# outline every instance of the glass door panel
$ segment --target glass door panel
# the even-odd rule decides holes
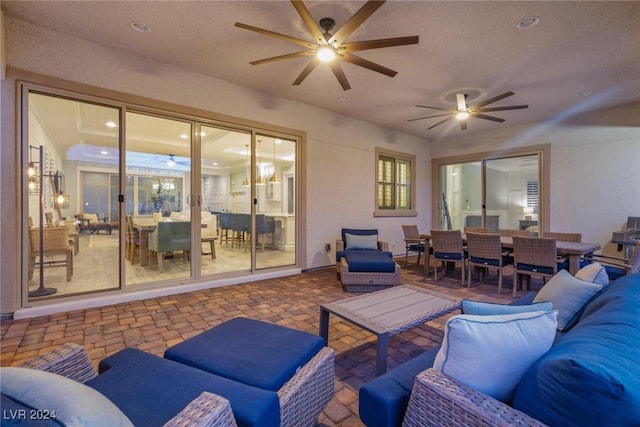
[[[253,242],[256,248],[256,265],[258,269],[290,265],[294,265],[296,261],[296,220],[295,201],[296,151],[296,141],[262,135],[257,135],[258,153],[257,176],[256,181],[263,184],[256,187],[257,200],[255,221],[256,229],[253,235]]]
[[[186,279],[192,276],[191,263],[195,258],[191,256],[191,237],[199,235],[199,228],[192,232],[192,213],[188,202],[191,191],[191,123],[144,114],[128,112],[126,116],[126,189],[125,193],[126,229],[125,272],[126,284],[131,285],[168,280]]]
[[[441,180],[442,184],[441,199],[441,206],[442,229],[455,229],[464,230],[464,226],[481,226],[482,222],[481,169],[481,162],[471,162],[451,165],[446,165],[441,167]]]
[[[201,157],[200,190],[199,204],[201,209],[200,214],[201,249],[200,274],[204,275],[251,270],[250,222],[251,208],[251,134],[247,132],[204,125],[200,129],[200,153]]]
[[[28,157],[25,163],[27,182],[25,242],[27,271],[25,283],[29,302],[51,297],[59,297],[120,288],[119,269],[120,241],[119,236],[118,205],[113,198],[114,183],[116,191],[119,175],[119,109],[30,91],[27,98],[28,110]]]
[[[526,230],[537,232],[539,209],[539,164],[537,155],[495,159],[485,161],[486,179],[486,212],[488,225],[495,224],[500,228]]]

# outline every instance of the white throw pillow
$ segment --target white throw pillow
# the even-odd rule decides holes
[[[575,277],[565,270],[560,270],[557,274],[548,281],[540,290],[534,298],[533,303],[548,301],[552,302],[554,309],[558,310],[558,331],[564,331],[570,329],[575,323],[586,303],[597,293],[604,287],[601,285],[585,281]]]
[[[593,262],[595,263],[588,264],[579,270],[574,276],[585,281],[603,285],[609,285],[609,278],[605,268],[599,262]]]
[[[2,367],[0,371],[1,382],[0,387],[2,393],[19,402],[38,410],[38,414],[45,414],[49,416],[55,416],[56,420],[67,426],[105,427],[118,426],[133,426],[129,419],[114,404],[98,391],[83,384],[53,373],[31,369],[14,367]]]
[[[346,249],[361,249],[378,250],[378,234],[370,235],[358,235],[347,233],[345,233],[346,243]]]
[[[527,370],[535,361],[549,350],[554,340],[557,324],[557,311],[548,312],[540,311],[494,316],[458,315],[450,318],[445,327],[445,333],[442,345],[435,359],[434,368],[464,384],[506,403],[510,402],[516,387]]]

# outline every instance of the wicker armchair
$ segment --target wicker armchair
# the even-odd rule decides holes
[[[434,427],[447,426],[451,427],[482,426],[545,426],[535,419],[491,397],[462,384],[438,371],[431,368],[422,372],[416,377],[402,427]]]
[[[83,383],[95,377],[96,373],[86,351],[81,346],[71,343],[67,343],[51,351],[28,360],[19,365],[20,367],[40,370],[64,376],[75,381]],[[203,392],[172,419],[167,422],[164,426],[188,426],[235,427],[236,423],[228,400],[220,396],[207,392]]]
[[[614,280],[622,276],[640,272],[640,241],[634,245],[634,246],[629,258],[618,257],[602,254],[590,254],[584,257],[584,261],[588,263],[594,262],[598,262],[604,266],[610,280]]]

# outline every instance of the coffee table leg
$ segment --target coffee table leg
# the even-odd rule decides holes
[[[377,376],[381,375],[385,373],[387,369],[387,353],[388,349],[389,333],[384,333],[378,336],[377,345],[376,375]]]
[[[328,337],[329,315],[329,311],[325,310],[322,306],[320,309],[320,320],[319,333],[320,337],[322,337],[325,343],[325,345],[328,345]]]

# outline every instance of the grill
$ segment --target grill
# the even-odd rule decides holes
[[[628,217],[625,231],[613,232],[611,241],[618,245],[618,251],[622,251],[623,247],[627,246],[625,252],[625,257],[628,257],[632,246],[639,242],[640,242],[640,217]]]

